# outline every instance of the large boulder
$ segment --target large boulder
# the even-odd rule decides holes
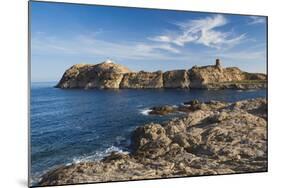
[[[156,124],[152,123],[142,127],[138,127],[134,132],[132,136],[132,146],[134,149],[134,153],[140,157],[145,157],[154,158],[165,153],[167,148],[171,142],[171,140],[167,137],[165,129],[159,124]]]

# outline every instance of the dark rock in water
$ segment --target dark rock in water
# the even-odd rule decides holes
[[[182,112],[186,112],[187,113],[192,111],[192,109],[190,105],[180,105],[177,109],[177,111]]]
[[[195,99],[196,100],[193,100],[185,102],[184,101],[184,105],[194,105],[199,104],[199,101]]]
[[[105,62],[93,65],[87,64],[77,64],[66,70],[56,87],[61,88],[82,88],[86,89],[97,88],[104,89],[135,88],[180,88],[188,88],[195,89],[193,88],[208,89],[248,89],[267,88],[267,77],[265,74],[257,73],[249,73],[242,71],[236,67],[223,68],[217,61],[216,65],[203,66],[201,67],[195,66],[188,70],[175,70],[164,72],[159,71],[155,72],[147,72],[143,71],[137,72],[133,72],[121,65],[113,63],[112,61],[105,61]]]
[[[172,106],[166,105],[163,106],[153,107],[152,107],[150,112],[148,113],[151,115],[165,115],[176,112],[177,110],[178,109]]]
[[[185,117],[175,118],[161,124],[155,123],[150,123],[137,128],[132,134],[132,146],[133,152],[129,154],[119,153],[114,152],[100,161],[74,164],[69,166],[63,166],[50,171],[43,175],[39,185],[50,185],[71,184],[91,182],[97,182],[146,179],[151,179],[165,177],[193,176],[204,175],[255,172],[267,171],[267,103],[266,99],[259,98],[259,99],[246,100],[233,103],[228,103],[217,101],[213,101],[194,104],[202,107],[188,113]]]

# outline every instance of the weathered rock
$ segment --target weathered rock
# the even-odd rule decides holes
[[[120,88],[162,88],[163,86],[163,75],[161,71],[155,72],[147,72],[141,71],[137,73],[130,73],[124,74],[123,78],[120,84]]]
[[[188,75],[187,70],[176,70],[172,71],[168,71],[163,74],[163,80],[164,88],[189,88],[189,84],[190,84]]]
[[[165,153],[166,149],[166,148],[171,142],[171,140],[167,137],[165,129],[159,124],[149,124],[142,127],[137,128],[132,137],[133,139],[133,146],[135,149],[134,154],[138,155],[139,157],[143,157],[154,158]]]
[[[183,103],[185,104],[177,106],[171,105],[158,106],[150,108],[151,111],[148,113],[151,115],[166,115],[178,112],[182,112],[189,113],[198,110],[216,110],[224,107],[228,104],[224,102],[215,101],[211,101],[204,103],[205,102],[200,102],[197,100],[191,100]]]
[[[220,89],[247,89],[266,88],[266,79],[267,81],[266,75],[257,73],[249,73],[242,71],[236,67],[232,67],[224,68],[219,65],[213,65],[215,66],[209,65],[211,66],[194,67],[189,70],[190,88],[197,88]]]
[[[100,161],[74,164],[73,165],[60,167],[45,174],[38,185],[52,185],[112,181],[125,180],[148,179],[167,177],[220,174],[267,171],[267,122],[266,118],[267,110],[267,101],[262,98],[250,100],[240,101],[233,103],[228,103],[216,101],[212,101],[204,103],[205,107],[189,112],[186,117],[175,118],[161,124],[151,123],[137,128],[132,135],[132,146],[133,152],[129,154],[113,153],[107,157]],[[199,101],[196,105],[201,104]]]
[[[199,101],[195,99],[196,100],[193,100],[185,102],[184,101],[184,105],[194,105],[199,104]]]
[[[61,88],[83,88],[87,89],[92,88],[114,88],[112,89],[121,88],[188,88],[195,89],[193,88],[208,89],[250,89],[267,88],[267,77],[265,74],[257,73],[249,73],[241,71],[238,67],[223,68],[219,62],[214,65],[199,67],[195,66],[188,70],[175,70],[162,73],[161,71],[153,72],[146,72],[142,71],[138,72],[132,72],[127,68],[121,65],[116,64],[111,61],[107,61],[102,63],[94,65],[82,64],[75,65],[66,71],[56,87]]]
[[[104,63],[106,62],[94,65],[82,64],[78,64],[73,66],[65,72],[62,78],[58,84],[57,87],[62,88],[87,88],[85,89],[94,88],[119,88],[119,85],[123,77],[123,74],[126,73],[130,72],[130,70],[124,66],[112,63]]]
[[[153,107],[151,108],[149,114],[154,115],[165,115],[176,112],[177,110],[177,108],[172,106],[166,105],[162,106]]]

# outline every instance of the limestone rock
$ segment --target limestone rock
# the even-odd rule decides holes
[[[164,88],[189,88],[189,84],[190,84],[188,75],[187,70],[176,70],[172,71],[168,71],[163,74],[163,80]]]
[[[82,64],[78,64],[73,66],[65,72],[62,78],[58,84],[57,87],[62,88],[87,88],[85,89],[92,88],[119,88],[119,85],[123,77],[123,74],[126,73],[130,72],[130,70],[124,66],[112,63],[104,63],[106,62],[94,65]]]
[[[124,74],[123,78],[120,84],[120,88],[162,88],[163,86],[163,75],[161,71],[155,72],[149,72],[139,71],[141,72],[134,73],[130,73]]]
[[[267,118],[265,118],[267,113],[267,103],[266,99],[259,98],[259,99],[246,100],[233,103],[228,103],[216,101],[205,102],[204,107],[190,112],[184,117],[175,118],[161,124],[155,123],[150,123],[139,127],[132,133],[132,152],[129,154],[118,153],[114,152],[100,161],[92,162],[83,162],[67,166],[63,166],[50,171],[43,175],[41,180],[38,185],[52,185],[112,181],[146,179],[166,177],[195,176],[201,175],[224,174],[267,171]],[[203,104],[198,101],[195,105]]]
[[[220,66],[216,65],[215,66],[209,65],[211,66],[194,67],[188,71],[190,82],[190,88],[197,88],[220,89],[250,89],[263,88],[267,87],[266,83],[267,77],[263,74],[257,74],[244,72],[240,70],[240,69],[236,67],[232,67],[224,68]]]
[[[149,114],[154,115],[165,115],[176,112],[176,108],[172,106],[166,105],[162,106],[160,106],[152,107],[150,112],[149,113]]]
[[[132,72],[127,68],[108,60],[102,63],[94,65],[84,64],[77,64],[66,70],[60,81],[56,87],[61,88],[82,88],[86,89],[95,88],[110,88],[114,89],[121,88],[186,88],[195,89],[193,88],[207,89],[250,89],[267,88],[267,77],[265,74],[257,73],[251,73],[245,72],[236,67],[223,68],[219,61],[215,65],[203,66],[201,67],[195,66],[188,70],[175,70],[162,73],[161,71],[153,72],[147,72],[143,71],[137,72]]]

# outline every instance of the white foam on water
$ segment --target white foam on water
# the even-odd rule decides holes
[[[115,152],[127,154],[129,152],[124,151],[121,149],[115,146],[110,146],[110,147],[102,151],[98,151],[92,154],[84,155],[77,157],[73,158],[73,162],[69,164],[66,165],[70,165],[74,163],[75,164],[83,162],[85,162],[98,161],[109,155],[113,152]]]
[[[148,108],[140,110],[140,113],[143,115],[149,115],[149,112],[153,111],[150,109],[146,109]]]
[[[116,152],[121,153],[128,154],[129,152],[123,150],[115,146],[111,146],[102,151],[98,151],[90,154],[84,155],[78,157],[74,157],[72,161],[73,162],[66,163],[65,166],[69,166],[75,164],[83,162],[89,162],[98,161],[102,159],[107,156],[109,156],[112,152]],[[43,174],[44,174],[56,168],[61,165],[57,165],[47,169],[43,172],[37,173],[31,176],[31,185],[36,185],[41,179]]]

